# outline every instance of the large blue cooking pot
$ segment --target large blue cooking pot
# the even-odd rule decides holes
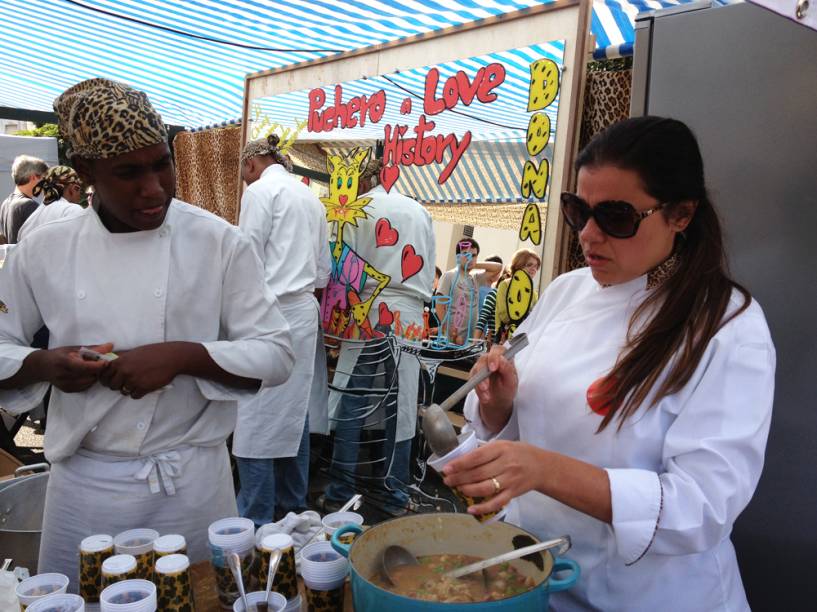
[[[488,558],[518,548],[513,542],[514,537],[527,536],[529,544],[540,540],[521,528],[500,522],[484,526],[468,514],[435,513],[399,517],[374,526],[364,531],[358,525],[345,525],[334,532],[331,539],[333,548],[350,559],[354,609],[358,612],[468,612],[505,610],[539,612],[548,609],[549,593],[570,589],[577,581],[580,574],[579,566],[572,560],[553,557],[549,552],[535,553],[541,555],[542,569],[531,561],[519,560],[513,563],[517,569],[534,580],[535,586],[529,591],[503,600],[477,603],[441,603],[416,600],[390,592],[373,584],[369,578],[379,573],[382,551],[389,545],[397,544],[404,547],[416,556],[436,554],[462,554]],[[351,532],[357,536],[351,545],[340,542],[339,537]],[[551,576],[552,572],[570,570],[570,574],[561,580]]]

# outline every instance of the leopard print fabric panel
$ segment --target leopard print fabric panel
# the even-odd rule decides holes
[[[84,81],[68,89],[54,101],[54,109],[58,117],[61,134],[69,146],[68,157],[77,156],[93,159],[106,159],[167,141],[167,132],[160,116],[150,103],[146,94],[120,82],[99,78]]]
[[[582,149],[597,134],[614,123],[628,117],[631,94],[632,70],[605,70],[590,70],[587,76],[580,142]],[[580,246],[576,232],[567,228],[569,235],[564,272],[587,266]]]

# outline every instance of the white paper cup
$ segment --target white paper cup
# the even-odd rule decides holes
[[[300,571],[305,584],[316,590],[331,590],[344,581],[349,571],[349,563],[347,558],[334,551],[330,542],[326,541],[320,541],[308,545],[302,549]]]
[[[43,597],[32,604],[27,608],[27,612],[85,612],[85,603],[82,597],[72,594],[62,593],[60,594],[54,594]]]
[[[427,464],[440,473],[448,463],[478,448],[479,444],[475,432],[472,431],[467,433],[463,433],[458,436],[459,443],[457,447],[442,457],[433,454],[427,459]],[[499,512],[474,517],[479,521],[486,524],[490,524],[498,521],[505,517],[507,509],[503,507]],[[456,489],[452,490],[462,502],[467,506],[472,506],[484,500],[486,498],[476,498],[467,496]]]
[[[46,573],[36,575],[24,580],[17,585],[15,592],[22,607],[26,608],[38,600],[48,595],[65,593],[67,589],[69,581],[68,577],[62,574],[56,573]]]
[[[287,607],[287,599],[282,595],[275,592],[271,592],[268,601],[268,612],[283,612]],[[246,594],[247,599],[249,606],[255,606],[258,602],[263,602],[266,596],[266,591],[254,591]],[[240,597],[233,603],[233,608],[234,612],[245,612],[244,604]]]
[[[168,534],[155,539],[153,543],[153,549],[157,556],[160,556],[174,554],[186,554],[186,541],[183,535],[175,534]]]
[[[255,527],[253,521],[249,519],[236,517],[219,520],[211,524],[208,529],[208,535],[210,544],[214,546],[225,550],[244,551],[247,547],[255,545]]]
[[[302,604],[302,598],[300,594],[298,596],[292,599],[288,600],[284,612],[300,612]]]
[[[144,580],[126,580],[114,584],[104,589],[101,595],[101,612],[157,612],[157,592],[156,587],[152,582]]]
[[[364,522],[364,518],[359,513],[348,511],[350,512],[337,512],[326,515],[322,520],[323,525],[328,539],[336,530],[345,525],[352,524],[362,526]]]
[[[151,579],[155,557],[153,549],[153,543],[159,537],[159,533],[152,529],[133,529],[121,533],[115,536],[114,541],[114,546],[116,554],[127,554],[132,555],[136,558],[138,565],[136,575],[141,579]]]

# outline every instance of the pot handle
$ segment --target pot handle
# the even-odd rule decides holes
[[[555,558],[551,574],[548,583],[547,591],[552,593],[562,591],[570,588],[575,585],[579,578],[581,573],[579,565],[571,559],[560,557]],[[572,570],[568,577],[563,579],[558,579],[554,577],[554,573],[558,571],[564,571],[567,570]]]
[[[28,465],[21,466],[15,470],[14,475],[16,477],[27,472],[35,472],[39,471],[48,472],[50,469],[50,464],[46,462]]]
[[[353,533],[357,536],[363,533],[363,529],[358,525],[354,524],[348,524],[340,527],[331,535],[331,544],[333,549],[348,559],[350,553],[351,545],[343,543],[338,539],[342,536],[349,533]]]

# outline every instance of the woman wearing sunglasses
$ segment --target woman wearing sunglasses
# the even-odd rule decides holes
[[[480,438],[493,441],[446,466],[446,483],[471,496],[493,496],[469,511],[480,515],[511,503],[509,518],[542,538],[569,533],[573,540],[571,555],[584,570],[577,586],[550,598],[555,610],[749,610],[730,536],[735,519],[750,501],[761,473],[772,407],[776,355],[763,312],[747,291],[727,276],[720,223],[706,190],[701,156],[694,136],[685,125],[675,120],[646,117],[622,121],[595,138],[577,157],[577,193],[561,195],[563,215],[577,233],[588,267],[560,276],[549,285],[519,331],[528,333],[530,344],[512,363],[502,357],[504,349],[497,346],[477,363],[495,372],[466,401],[466,416]]]

